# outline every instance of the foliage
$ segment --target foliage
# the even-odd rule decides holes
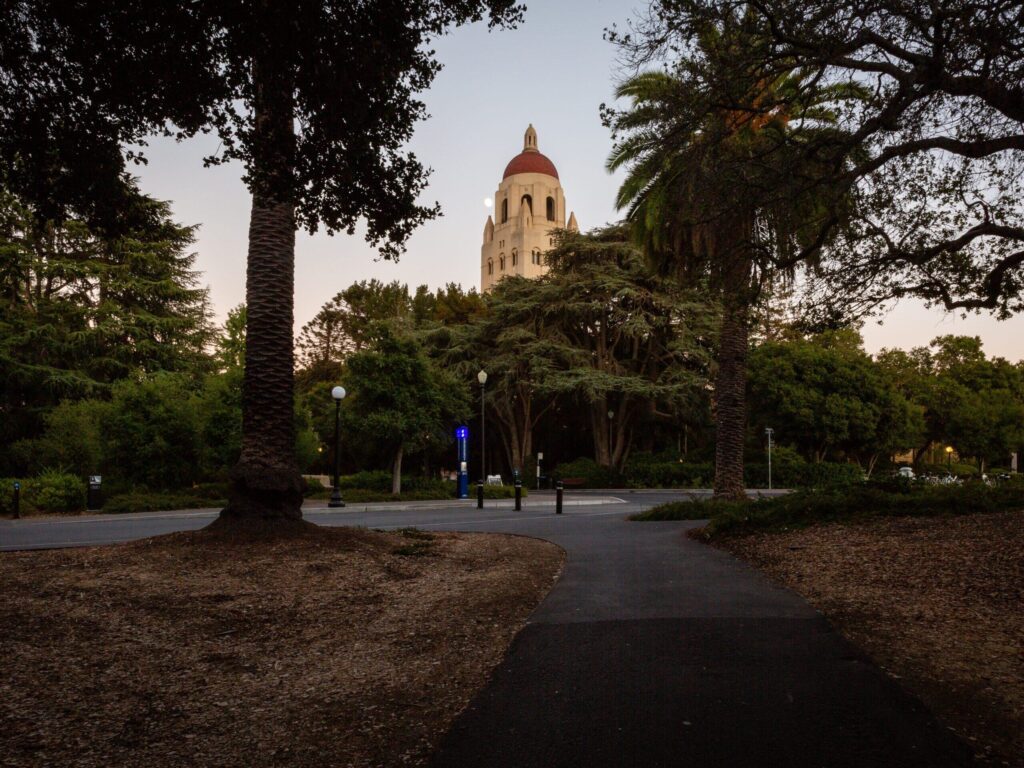
[[[295,519],[301,515],[301,480],[295,458],[293,315],[296,229],[355,232],[357,222],[384,258],[397,258],[415,227],[439,214],[438,206],[420,202],[428,172],[407,148],[415,123],[426,116],[418,97],[440,69],[430,42],[454,27],[489,16],[492,25],[516,22],[522,11],[509,0],[427,0],[415,3],[369,4],[343,0],[308,0],[240,6],[234,2],[182,3],[164,0],[130,6],[87,0],[71,8],[53,0],[18,0],[7,11],[0,33],[0,50],[5,51],[0,89],[0,174],[42,219],[65,220],[73,211],[93,225],[115,228],[124,216],[124,155],[141,160],[147,135],[160,132],[180,139],[211,131],[219,137],[218,151],[206,163],[240,162],[252,199],[246,286],[246,337],[242,446],[225,518]]]
[[[768,342],[754,349],[750,358],[749,381],[753,423],[758,434],[767,426],[775,427],[775,439],[795,447],[809,459],[820,462],[827,457],[856,459],[870,473],[880,456],[912,448],[919,444],[924,432],[923,409],[907,401],[891,377],[864,352],[859,334],[846,329],[783,342]]]
[[[499,428],[509,468],[529,469],[534,430],[558,399],[583,413],[599,464],[621,470],[642,424],[678,423],[675,415],[701,403],[710,344],[709,329],[712,310],[695,292],[684,290],[673,280],[659,276],[649,269],[640,251],[627,241],[625,230],[615,227],[586,234],[562,231],[555,234],[556,246],[546,254],[549,271],[540,278],[506,277],[485,297],[486,312],[464,328],[442,328],[429,337],[439,358],[468,382],[480,368],[487,370],[487,401],[492,420]]]
[[[244,302],[229,310],[222,332],[218,334],[215,341],[216,351],[216,360],[221,370],[238,369],[244,369],[247,314]]]
[[[199,478],[199,454],[198,427],[191,383],[179,375],[161,373],[144,379],[119,381],[113,386],[110,407],[102,425],[107,441],[106,462],[120,474],[152,489],[171,489],[190,485]]]
[[[348,356],[344,379],[349,395],[343,413],[346,435],[363,445],[379,447],[390,455],[392,466],[392,493],[400,493],[402,460],[405,453],[423,450],[433,445],[450,444],[450,426],[465,413],[467,406],[465,390],[453,376],[432,363],[416,340],[391,325],[379,324],[366,350]]]
[[[608,161],[608,170],[627,170],[616,203],[625,212],[634,238],[663,270],[683,276],[690,284],[708,286],[722,302],[715,386],[716,452],[715,495],[740,499],[743,494],[746,356],[753,312],[762,280],[810,242],[815,221],[842,208],[843,188],[827,183],[843,165],[827,148],[838,140],[834,111],[843,103],[860,95],[853,85],[831,86],[818,82],[786,60],[778,60],[776,70],[768,75],[754,53],[768,54],[766,25],[757,15],[734,4],[711,21],[692,27],[686,44],[673,47],[664,68],[639,72],[621,83],[615,96],[631,101],[628,110],[602,109],[616,142]],[[657,2],[649,28],[639,30],[640,46],[663,36]],[[611,38],[628,50],[636,43],[613,32]],[[818,150],[812,154],[803,149],[812,142]]]
[[[582,480],[585,488],[599,488],[622,487],[622,475],[588,457],[581,457],[572,461],[561,463],[551,472],[551,476],[557,480]]]
[[[959,455],[977,459],[983,472],[985,466],[1005,462],[1010,453],[1024,446],[1024,369],[1001,358],[987,359],[977,337],[943,336],[935,339],[928,348],[917,348],[908,353],[897,350],[883,350],[878,357],[879,365],[896,378],[903,392],[924,410],[925,434],[915,453],[915,459],[920,463],[929,444],[938,443],[954,447]]]
[[[621,473],[613,473],[586,457],[558,465],[552,475],[559,479],[580,479],[587,488],[708,488],[714,475],[714,466],[710,463],[691,463],[666,455],[636,454],[629,460]],[[773,453],[772,477],[775,488],[794,488],[850,485],[862,481],[863,472],[854,464],[830,462],[812,463],[806,462],[798,455],[783,448]],[[745,486],[750,487],[767,487],[767,464],[747,461],[745,465]]]
[[[868,484],[850,487],[796,492],[771,498],[742,502],[680,502],[653,508],[632,518],[636,520],[709,519],[709,524],[702,531],[705,538],[740,535],[762,531],[782,530],[827,522],[868,519],[879,516],[958,515],[1024,509],[1024,483],[1018,481],[994,485],[980,483],[946,486],[907,484],[898,489],[880,487]]]
[[[194,229],[173,223],[168,204],[144,196],[133,186],[129,187],[134,224],[115,237],[73,219],[60,223],[37,219],[23,202],[0,189],[0,376],[5,384],[0,406],[7,414],[0,437],[8,444],[39,435],[48,412],[61,401],[104,395],[112,382],[140,372],[171,371],[201,372],[208,364],[205,348],[211,337],[206,290],[198,287],[191,248]]]
[[[1024,221],[1021,164],[1024,159],[1024,117],[1018,91],[1024,72],[1020,25],[1007,21],[1020,15],[1013,3],[879,3],[868,0],[775,0],[743,6],[765,32],[764,45],[747,49],[747,63],[769,78],[798,69],[813,83],[840,86],[854,84],[863,92],[856,104],[836,115],[843,133],[807,147],[808,157],[823,150],[837,156],[827,188],[845,188],[853,205],[827,205],[812,227],[818,231],[788,264],[816,253],[818,244],[838,232],[842,235],[821,261],[816,293],[824,319],[856,315],[894,297],[915,295],[953,309],[982,309],[1004,317],[1022,308]],[[710,27],[722,25],[734,16],[737,4],[729,0],[656,0],[644,21],[629,36],[616,35],[625,59],[639,65],[687,47]],[[802,93],[786,94],[783,108]]]
[[[226,487],[220,497],[208,497],[185,492],[166,493],[134,492],[116,495],[104,501],[102,512],[106,514],[119,514],[139,512],[196,509],[222,508],[226,503]]]
[[[13,514],[13,487],[15,482],[20,483],[20,503],[22,515],[29,515],[35,512],[66,513],[83,511],[86,504],[86,488],[84,480],[61,470],[46,470],[35,477],[22,479],[12,478],[0,479],[0,511],[7,514]]]

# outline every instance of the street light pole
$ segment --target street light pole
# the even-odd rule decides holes
[[[340,405],[346,394],[345,388],[337,386],[332,389],[332,397],[334,398],[336,406],[336,412],[334,436],[334,463],[333,484],[331,497],[327,506],[333,508],[342,507],[346,506],[341,497],[339,485],[340,483]]]
[[[773,440],[773,434],[774,430],[770,427],[766,427],[765,432],[767,436],[768,466],[768,489],[772,490],[772,475],[771,452]]]
[[[487,476],[485,459],[486,455],[485,416],[485,405],[484,401],[485,393],[485,386],[487,379],[487,374],[485,370],[481,369],[477,374],[477,378],[480,385],[481,431],[481,482],[486,483]]]

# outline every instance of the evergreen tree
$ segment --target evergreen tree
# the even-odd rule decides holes
[[[195,228],[179,226],[171,220],[169,205],[134,192],[132,226],[114,237],[93,231],[82,220],[41,221],[10,193],[0,195],[0,375],[4,381],[3,436],[8,441],[36,436],[45,413],[63,399],[102,395],[112,383],[136,373],[162,371],[200,374],[210,366],[207,347],[212,337],[206,289],[199,286],[191,249]]]

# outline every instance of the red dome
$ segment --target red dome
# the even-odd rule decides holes
[[[515,174],[530,173],[536,173],[545,174],[558,179],[558,173],[551,160],[538,151],[524,151],[512,159],[504,170],[503,179]]]

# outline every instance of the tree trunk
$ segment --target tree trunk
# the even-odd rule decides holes
[[[721,287],[723,302],[723,312],[720,330],[718,368],[714,386],[716,439],[714,498],[741,500],[746,498],[744,479],[744,447],[746,432],[746,408],[745,397],[750,311],[752,302],[751,277],[752,263],[748,253],[752,225],[739,222],[733,231],[739,239],[730,247],[719,250],[718,256],[723,269]]]
[[[243,429],[240,459],[233,471],[228,507],[221,514],[222,519],[301,519],[302,483],[295,457],[293,397],[293,326],[295,223],[291,172],[295,146],[292,88],[288,74],[276,64],[272,51],[266,53],[253,66],[256,93],[254,98],[255,132],[252,166],[252,206],[250,222],[246,290],[247,324],[242,407]]]
[[[736,499],[745,499],[744,470],[744,441],[746,429],[745,389],[748,340],[748,325],[745,308],[727,308],[723,315],[720,334],[719,364],[715,384],[716,462],[715,469],[714,494],[715,498]]]
[[[392,495],[398,495],[401,493],[401,474],[403,454],[403,446],[400,444],[397,449],[392,466]]]

